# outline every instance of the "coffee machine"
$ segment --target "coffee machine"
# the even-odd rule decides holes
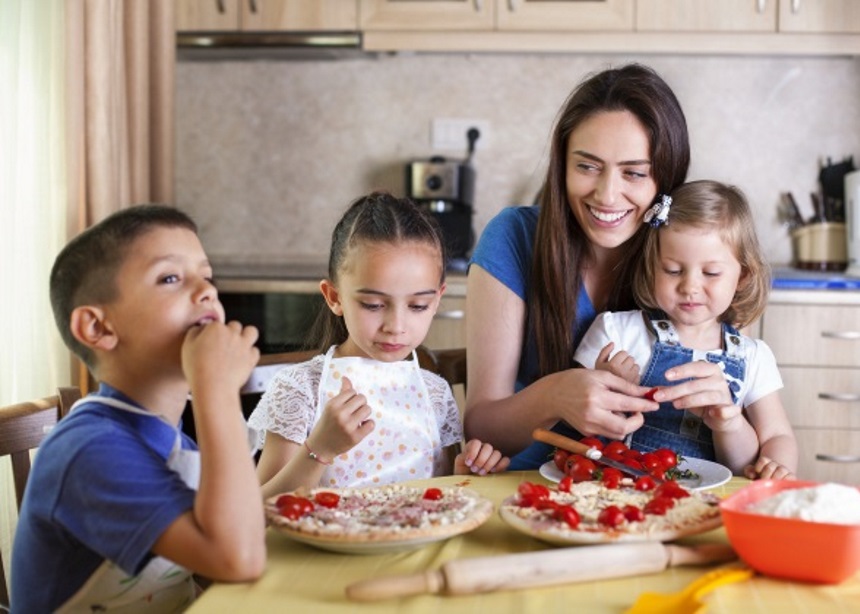
[[[445,239],[449,257],[449,270],[465,271],[468,265],[469,253],[475,243],[475,236],[472,224],[475,180],[475,172],[471,162],[475,142],[479,136],[478,130],[472,127],[467,134],[468,142],[468,154],[465,160],[449,160],[441,156],[434,156],[427,160],[417,160],[406,164],[405,184],[407,196],[428,209],[439,222]]]

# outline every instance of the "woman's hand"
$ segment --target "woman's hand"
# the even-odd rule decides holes
[[[313,429],[307,440],[307,445],[327,461],[351,449],[374,430],[375,422],[370,418],[372,411],[364,395],[357,393],[348,377],[343,377],[341,389],[337,395],[327,402],[320,420]]]
[[[642,397],[649,389],[631,383],[620,377],[607,371],[578,368],[552,374],[543,378],[550,389],[548,402],[555,408],[554,414],[584,435],[600,435],[614,439],[621,439],[641,427],[644,421],[642,412],[655,411],[660,406],[655,402]]]

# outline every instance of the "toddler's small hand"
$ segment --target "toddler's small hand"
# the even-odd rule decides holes
[[[462,475],[467,474],[474,474],[483,475],[505,471],[510,463],[510,458],[504,456],[490,444],[481,442],[475,438],[465,443],[464,450],[455,457],[454,474]]]
[[[755,464],[744,467],[744,475],[749,479],[754,480],[758,479],[793,480],[797,477],[788,469],[779,463],[765,456],[761,456],[757,460]]]
[[[612,357],[611,354],[615,344],[611,342],[602,348],[595,362],[595,369],[607,371],[616,375],[633,384],[638,384],[640,380],[640,368],[631,355],[621,349]]]

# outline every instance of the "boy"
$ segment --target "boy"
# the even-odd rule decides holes
[[[156,205],[143,205],[119,211],[76,237],[58,255],[51,274],[50,291],[55,319],[65,342],[87,365],[101,386],[60,422],[40,448],[29,479],[12,551],[12,612],[98,611],[124,605],[145,607],[154,612],[182,610],[195,596],[191,572],[224,581],[248,581],[261,575],[265,563],[264,514],[240,405],[239,390],[258,360],[257,329],[224,322],[224,313],[211,278],[213,274],[191,219],[177,209]],[[199,447],[177,428],[191,388]]]

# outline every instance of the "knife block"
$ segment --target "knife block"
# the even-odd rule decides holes
[[[794,266],[799,269],[825,271],[843,271],[847,266],[847,239],[845,223],[824,222],[806,225],[796,229],[791,232],[794,256]]]

